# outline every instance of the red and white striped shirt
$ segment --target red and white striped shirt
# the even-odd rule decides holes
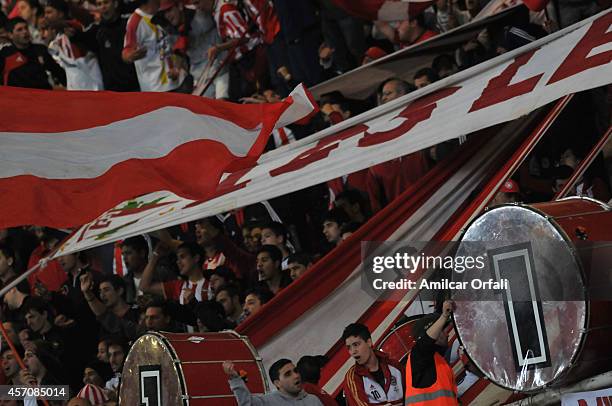
[[[248,24],[241,13],[235,0],[218,0],[214,12],[214,17],[220,37],[225,41],[235,39],[247,38],[248,41],[236,48],[234,59],[238,60],[245,54],[252,50],[258,45],[262,43],[262,37],[256,33],[250,33]]]

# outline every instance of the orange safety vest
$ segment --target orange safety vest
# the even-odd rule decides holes
[[[455,383],[453,371],[444,358],[439,353],[434,353],[434,359],[436,370],[436,382],[432,385],[426,388],[413,388],[412,383],[411,358],[409,356],[406,367],[406,392],[405,406],[458,406],[457,395],[457,388]]]

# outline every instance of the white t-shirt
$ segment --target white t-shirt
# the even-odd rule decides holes
[[[182,69],[177,80],[173,80],[168,75],[169,71],[175,64],[174,58],[172,54],[172,45],[166,32],[160,27],[151,22],[152,15],[143,12],[141,9],[137,8],[128,19],[124,43],[124,49],[136,49],[144,46],[147,50],[145,57],[134,62],[141,91],[167,92],[178,88],[186,77],[186,74]]]
[[[80,48],[72,44],[68,36],[64,34],[59,34],[48,46],[50,54],[56,61],[66,72],[67,86],[67,90],[89,90],[98,91],[104,89],[103,81],[101,71],[96,57],[93,53],[81,50]]]

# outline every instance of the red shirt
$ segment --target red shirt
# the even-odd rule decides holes
[[[60,265],[57,260],[50,260],[43,269],[42,266],[35,272],[28,276],[28,282],[33,292],[37,282],[42,283],[46,289],[52,292],[60,291],[61,287],[67,280],[67,274]],[[40,245],[31,254],[28,264],[28,270],[34,266],[43,258],[47,256],[49,252],[44,245]]]
[[[428,162],[425,154],[422,150],[406,156],[376,165],[369,168],[367,179],[367,189],[373,212],[376,212],[392,201],[404,191],[419,180],[428,171]]]

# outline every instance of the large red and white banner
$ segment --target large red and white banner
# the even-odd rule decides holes
[[[0,89],[0,192],[5,197],[0,212],[0,228],[30,224],[58,227],[79,226],[123,201],[143,194],[166,189],[188,198],[203,199],[214,193],[222,173],[252,166],[263,151],[270,133],[276,126],[281,127],[309,115],[316,107],[301,85],[282,103],[258,105],[241,105],[186,95],[167,93],[59,92],[7,87]]]
[[[203,201],[185,199],[166,191],[157,192],[123,203],[108,211],[94,221],[82,226],[56,254],[78,251],[131,236],[231,210],[298,190],[438,144],[447,140],[523,116],[535,109],[568,94],[608,84],[612,81],[612,12],[606,11],[515,51],[506,54],[440,81],[297,142],[263,155],[253,167],[225,174],[211,199]]]

